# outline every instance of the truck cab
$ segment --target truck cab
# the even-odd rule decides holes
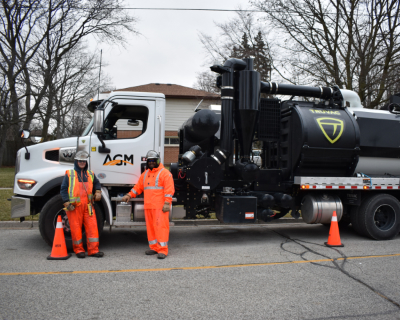
[[[156,150],[160,155],[162,161],[164,157],[164,143],[165,95],[158,93],[123,92],[111,92],[105,100],[91,102],[87,108],[92,112],[101,113],[101,123],[96,124],[102,128],[102,132],[95,132],[95,119],[93,118],[81,136],[68,138],[46,142],[20,149],[17,154],[14,190],[15,194],[12,198],[12,218],[18,218],[22,220],[28,216],[40,213],[39,226],[42,236],[47,243],[52,244],[57,215],[62,215],[67,244],[69,239],[69,226],[60,194],[60,189],[66,170],[72,169],[76,152],[85,151],[89,153],[89,169],[93,171],[102,185],[102,201],[95,204],[96,213],[99,229],[103,229],[104,221],[111,225],[117,222],[114,218],[116,214],[116,203],[112,203],[112,199],[130,190],[136,183],[141,174],[145,169],[145,156],[148,150]]]

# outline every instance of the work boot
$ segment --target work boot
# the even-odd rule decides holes
[[[95,253],[91,255],[88,256],[100,258],[104,256],[104,253],[102,252],[99,252]]]
[[[157,254],[157,251],[153,250],[149,250],[145,251],[145,254],[148,255],[153,255]]]
[[[76,256],[79,258],[85,258],[85,252],[79,252],[81,253],[77,253]]]
[[[167,256],[165,254],[161,253],[159,253],[157,258],[160,259],[165,259]]]

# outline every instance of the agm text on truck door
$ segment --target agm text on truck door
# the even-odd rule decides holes
[[[91,168],[99,179],[101,183],[106,185],[129,184],[135,184],[140,176],[141,172],[141,158],[145,155],[147,151],[154,148],[154,135],[155,101],[149,100],[131,100],[117,99],[118,104],[111,109],[105,117],[103,139],[106,146],[110,151],[110,153],[98,153],[101,143],[95,134],[91,133],[90,158]]]

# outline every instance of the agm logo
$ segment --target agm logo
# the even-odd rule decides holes
[[[119,166],[123,165],[126,166],[127,164],[132,165],[133,165],[134,161],[134,157],[132,153],[130,156],[129,156],[125,154],[124,155],[120,154],[116,154],[113,158],[113,159],[109,156],[111,155],[107,155],[104,161],[103,166],[115,166],[115,165]],[[123,158],[124,160],[121,159]]]
[[[341,137],[344,129],[344,121],[336,118],[324,117],[322,118],[317,118],[316,120],[322,132],[328,141],[333,144]]]

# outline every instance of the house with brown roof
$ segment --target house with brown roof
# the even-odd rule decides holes
[[[207,109],[212,105],[220,104],[220,95],[175,84],[167,84],[153,83],[137,86],[114,90],[115,91],[125,91],[144,92],[163,93],[166,99],[165,124],[165,137],[164,160],[164,164],[169,165],[173,162],[176,162],[178,158],[179,148],[179,144],[178,131],[181,126],[187,119],[193,115],[196,107],[202,109]],[[122,124],[118,126],[118,137],[123,138],[133,137],[131,136],[135,134],[131,127]]]

